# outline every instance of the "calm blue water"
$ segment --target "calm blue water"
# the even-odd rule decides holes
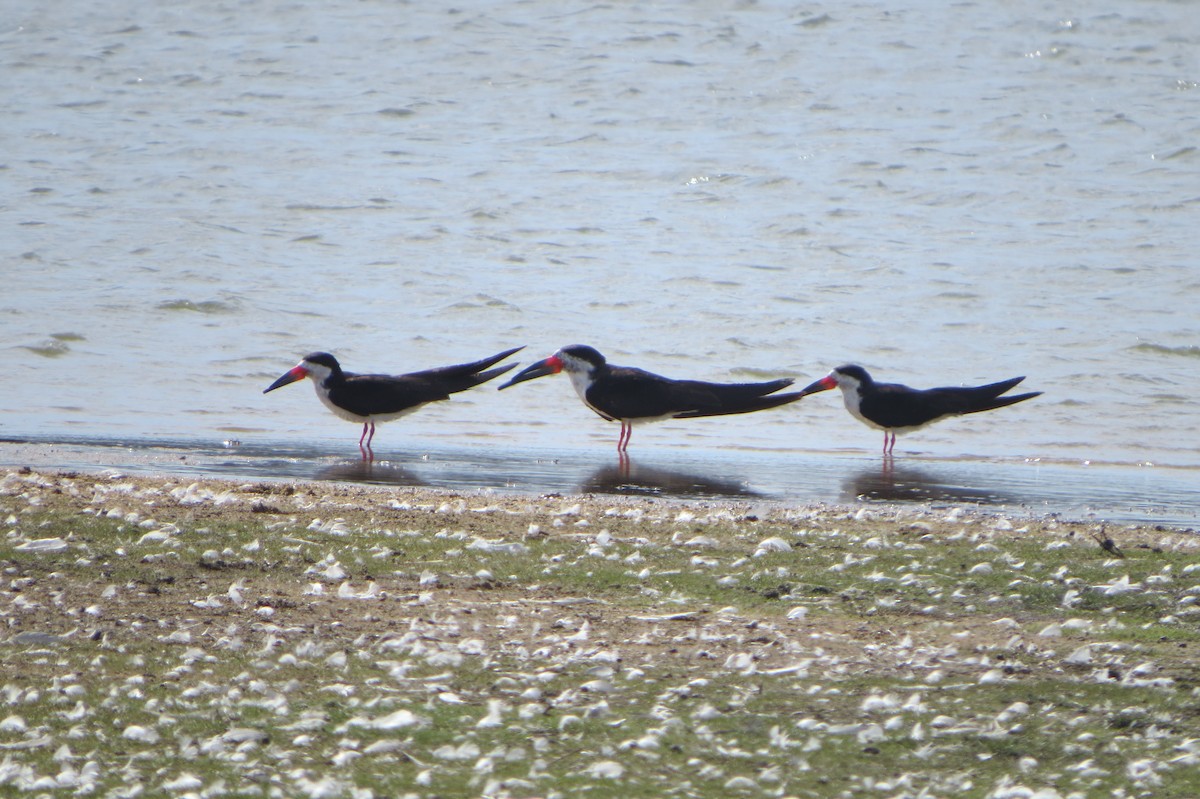
[[[440,4],[107,3],[103,8],[53,0],[4,14],[0,37],[6,92],[1,173],[0,344],[11,370],[0,398],[0,439],[190,442],[198,451],[234,437],[246,446],[289,445],[356,456],[357,429],[326,413],[304,384],[263,396],[260,391],[310,349],[332,350],[350,370],[403,372],[467,360],[526,343],[525,362],[570,343],[592,343],[616,361],[679,377],[740,380],[792,375],[804,384],[843,362],[860,362],[881,379],[921,386],[984,382],[1021,374],[1043,397],[1010,409],[944,423],[900,440],[896,451],[912,462],[976,464],[1002,493],[1028,463],[1073,469],[1119,497],[1145,490],[1147,469],[1200,488],[1200,231],[1200,18],[1187,2],[1107,2],[1072,10],[1050,3],[649,3],[475,2]],[[380,429],[375,449],[398,460],[414,452],[553,452],[608,459],[617,431],[583,409],[564,379],[546,379],[500,393],[484,388]],[[763,457],[802,464],[874,458],[880,435],[854,422],[831,392],[771,413],[639,427],[631,451],[658,464],[716,452],[729,472]]]

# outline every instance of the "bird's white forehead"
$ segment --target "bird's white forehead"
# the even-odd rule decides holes
[[[330,376],[331,370],[327,366],[308,360],[303,360],[297,365],[306,371],[313,380],[319,383],[323,381]]]
[[[568,353],[563,350],[559,350],[555,355],[562,363],[564,371],[572,374],[579,373],[587,374],[593,368],[593,364],[586,360],[572,354]]]
[[[856,377],[842,372],[835,371],[831,375],[839,387],[844,390],[857,390],[862,383]]]

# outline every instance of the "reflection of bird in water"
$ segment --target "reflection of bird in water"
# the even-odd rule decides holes
[[[882,469],[874,467],[861,471],[842,485],[843,501],[865,500],[891,502],[950,502],[989,505],[1016,504],[1012,498],[991,489],[957,485],[943,478],[923,470],[905,466],[897,468],[886,460]]]
[[[728,478],[715,478],[635,465],[627,458],[616,464],[599,468],[579,486],[579,492],[592,493],[661,496],[673,498],[755,497],[760,495],[739,480]]]
[[[402,467],[369,461],[333,465],[320,470],[312,478],[316,480],[334,482],[346,482],[406,486],[423,486],[427,483]]]
[[[898,384],[876,383],[861,366],[845,365],[834,369],[828,376],[812,383],[800,392],[802,396],[835,388],[841,388],[845,405],[850,414],[868,426],[885,431],[883,455],[890,456],[894,447],[896,434],[916,430],[944,418],[996,409],[1039,396],[1043,392],[1032,392],[1016,395],[1001,396],[1025,379],[1018,377],[988,385],[969,387],[944,387],[921,390]]]

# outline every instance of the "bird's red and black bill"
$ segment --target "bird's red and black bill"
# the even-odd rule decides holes
[[[800,396],[804,396],[835,388],[838,384],[836,379],[833,375],[829,375],[810,384],[799,392]]]
[[[521,382],[561,372],[563,368],[563,362],[556,356],[551,356],[527,367],[497,389],[500,390]]]
[[[281,387],[301,380],[308,376],[308,371],[301,365],[297,365],[274,381],[263,393],[267,393]]]

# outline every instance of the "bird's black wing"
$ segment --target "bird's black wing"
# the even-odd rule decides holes
[[[678,403],[690,401],[678,394],[674,388],[676,381],[633,367],[612,367],[607,369],[602,379],[597,380],[586,392],[586,402],[595,412],[608,419],[631,419],[660,417],[671,413],[679,408]]]
[[[515,367],[515,363],[489,370],[487,368],[524,348],[517,347],[477,361],[435,368],[397,376],[393,379],[402,380],[407,379],[426,382],[431,387],[438,387],[447,394],[456,393],[478,385],[505,373]],[[447,397],[437,397],[444,400]]]
[[[765,397],[793,383],[790,379],[753,383],[716,383],[700,381],[670,379],[631,367],[611,367],[603,380],[598,380],[587,392],[588,403],[604,417],[622,419],[667,417],[688,418],[749,412],[790,402],[799,397]]]
[[[450,394],[442,383],[411,375],[390,376],[384,375],[347,375],[343,385],[332,388],[329,394],[330,401],[352,413],[363,416],[386,413],[394,413],[435,401],[448,399]]]
[[[897,384],[875,383],[872,391],[863,395],[859,409],[862,414],[883,428],[900,428],[920,426],[947,415],[960,412],[952,398],[943,394],[943,389],[920,390]]]
[[[688,381],[689,388],[694,388],[696,398],[710,396],[711,400],[686,411],[675,414],[677,418],[689,418],[746,413],[776,407],[800,399],[803,395],[797,392],[786,394],[775,393],[792,384],[794,380],[785,378],[771,381],[750,383],[716,383]]]
[[[898,428],[922,425],[947,416],[968,414],[1006,406],[1037,396],[1039,392],[1004,397],[1000,396],[1024,379],[1019,377],[987,385],[972,387],[942,387],[920,390],[897,384],[875,384],[874,391],[863,399],[860,411],[881,427]]]

